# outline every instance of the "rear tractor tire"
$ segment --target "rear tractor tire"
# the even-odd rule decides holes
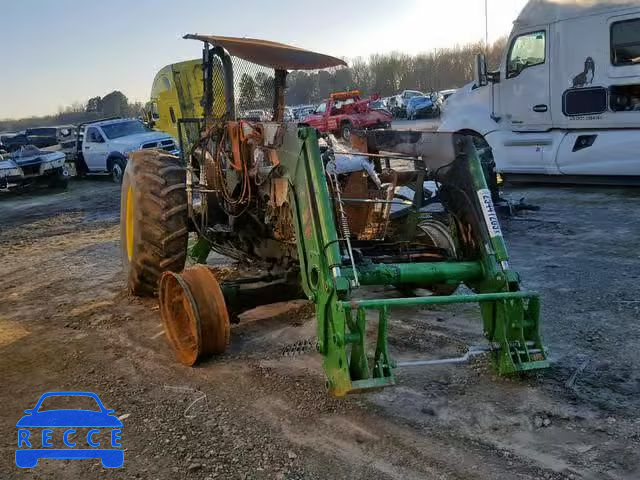
[[[140,296],[152,296],[157,293],[158,285],[162,273],[166,271],[179,272],[184,268],[187,252],[188,230],[188,210],[186,188],[186,174],[179,158],[157,150],[143,150],[132,153],[124,171],[121,192],[121,252],[128,288],[132,294]]]

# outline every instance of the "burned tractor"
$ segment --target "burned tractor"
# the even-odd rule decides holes
[[[539,333],[539,296],[521,289],[519,277],[510,267],[506,246],[472,138],[461,134],[384,130],[354,131],[348,145],[320,135],[315,129],[284,121],[284,96],[288,71],[339,67],[342,60],[278,43],[225,37],[186,35],[204,43],[202,62],[202,117],[177,118],[182,158],[155,149],[132,153],[122,185],[121,222],[122,248],[130,292],[140,295],[159,294],[160,310],[167,336],[180,361],[190,366],[209,355],[224,353],[230,339],[230,326],[241,312],[261,304],[302,297],[315,303],[317,340],[313,344],[322,357],[329,390],[335,396],[395,384],[394,369],[400,365],[430,364],[431,360],[395,363],[389,354],[387,336],[389,317],[396,307],[478,302],[488,346],[480,350],[470,350],[465,357],[480,351],[489,353],[498,372],[508,374],[547,367],[548,361]],[[270,101],[271,121],[243,120],[249,82],[261,80],[262,101]],[[211,250],[238,261],[243,274],[224,275],[204,263]],[[402,295],[391,298],[371,298],[367,286],[393,285]],[[183,104],[199,102],[183,85],[177,89]],[[188,254],[200,264],[184,268]],[[468,293],[457,293],[463,283]]]

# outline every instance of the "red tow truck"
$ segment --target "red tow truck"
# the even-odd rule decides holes
[[[371,103],[378,100],[378,95],[367,99],[362,99],[358,90],[351,91],[331,93],[330,98],[321,103],[314,112],[303,119],[301,123],[314,127],[324,133],[328,132],[338,134],[345,140],[349,140],[352,129],[377,128],[390,128],[393,115],[384,108],[373,108]]]

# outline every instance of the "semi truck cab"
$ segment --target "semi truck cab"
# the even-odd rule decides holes
[[[488,72],[482,55],[477,58],[476,78],[449,98],[442,119],[440,131],[466,131],[483,137],[492,148],[498,171],[508,178],[516,179],[523,175],[565,180],[569,177],[580,177],[580,181],[599,183],[640,181],[640,82],[640,7],[637,2],[621,0],[600,1],[530,0],[516,20],[497,72]]]

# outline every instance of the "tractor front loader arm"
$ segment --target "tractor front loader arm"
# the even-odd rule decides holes
[[[371,151],[385,151],[412,155],[422,158],[429,179],[434,180],[439,185],[438,196],[442,204],[455,220],[459,243],[458,262],[448,264],[461,266],[463,262],[475,262],[481,267],[482,273],[474,278],[463,278],[464,283],[475,292],[476,296],[468,296],[466,301],[479,301],[484,333],[491,347],[494,364],[499,373],[506,374],[522,371],[545,368],[549,365],[539,332],[540,301],[536,293],[520,291],[520,279],[518,274],[510,268],[506,244],[485,178],[481,162],[471,137],[459,134],[388,131],[369,131],[366,135],[367,148]],[[454,296],[442,302],[436,296],[414,301],[422,305],[431,303],[455,303],[461,296]]]
[[[323,358],[323,366],[327,376],[329,389],[335,396],[341,396],[353,389],[345,347],[347,314],[339,305],[339,300],[348,297],[350,289],[349,280],[342,275],[342,263],[332,202],[326,180],[323,162],[320,156],[315,130],[307,127],[297,130],[287,129],[282,149],[278,153],[283,175],[288,179],[290,205],[292,210],[296,235],[302,285],[307,297],[315,303],[317,322],[317,347]]]
[[[395,384],[394,364],[388,352],[387,331],[390,312],[393,307],[476,302],[480,304],[485,333],[497,370],[504,374],[547,366],[546,353],[538,333],[539,302],[536,294],[520,291],[518,275],[509,269],[507,251],[473,144],[468,138],[449,135],[429,137],[421,135],[417,142],[394,146],[379,139],[376,150],[394,151],[423,157],[428,177],[439,182],[442,201],[455,219],[463,237],[461,252],[457,260],[404,263],[342,262],[350,256],[341,246],[346,236],[338,228],[335,192],[329,187],[315,129],[287,127],[282,146],[278,151],[280,166],[279,175],[287,179],[289,202],[295,227],[302,286],[308,298],[315,303],[317,320],[317,347],[323,358],[323,366],[330,392],[335,396]],[[442,296],[371,299],[356,299],[359,285],[397,285],[434,284],[440,282],[463,282],[473,290],[474,294]],[[376,344],[366,348],[367,311],[376,311],[378,318]],[[393,132],[386,131],[379,134],[389,137]],[[395,132],[399,138],[403,137],[403,132]],[[370,145],[377,140],[369,138]]]

